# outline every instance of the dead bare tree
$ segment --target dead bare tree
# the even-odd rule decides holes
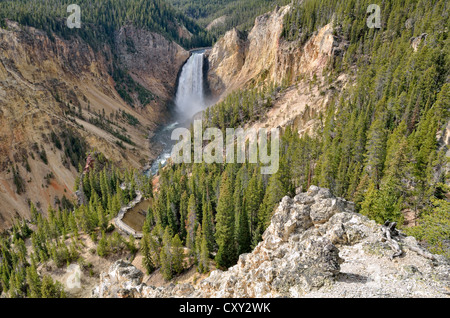
[[[381,229],[383,233],[383,235],[381,241],[383,242],[387,242],[387,243],[391,248],[394,252],[391,256],[391,260],[396,257],[402,256],[403,252],[399,244],[395,238],[399,237],[399,232],[396,228],[397,223],[395,222],[386,221],[382,226]]]

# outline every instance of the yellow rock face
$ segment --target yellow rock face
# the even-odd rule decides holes
[[[49,204],[54,205],[55,197],[61,199],[63,195],[70,199],[74,198],[73,191],[77,169],[64,163],[65,154],[54,146],[49,137],[53,131],[56,135],[69,128],[87,141],[88,147],[102,152],[110,159],[124,166],[139,168],[157,155],[156,151],[151,151],[148,138],[160,123],[167,117],[166,104],[175,89],[177,73],[189,55],[183,48],[159,35],[146,31],[125,27],[116,34],[116,43],[129,39],[135,43],[135,51],[117,50],[106,45],[97,51],[78,38],[67,40],[57,37],[51,40],[45,32],[32,28],[24,28],[13,22],[8,22],[8,29],[0,29],[0,230],[9,227],[13,217],[18,215],[27,216],[29,212],[28,200],[39,204],[45,213]],[[108,71],[112,66],[112,50],[118,52],[120,66],[127,69],[135,81],[152,92],[156,98],[144,108],[138,105],[133,108],[123,101],[115,89],[115,83]],[[116,144],[120,139],[89,121],[104,112],[107,119],[114,119],[113,127],[130,137],[135,146],[123,142],[123,148]],[[13,166],[23,180],[25,191],[18,194],[14,181]],[[123,111],[137,118],[140,124],[134,126],[121,116],[115,117]],[[38,157],[43,148],[49,161],[47,165]],[[81,109],[83,118],[73,115]],[[47,174],[53,177],[46,179]],[[132,96],[136,101],[138,96]]]

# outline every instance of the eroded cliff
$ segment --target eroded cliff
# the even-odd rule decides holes
[[[354,207],[353,203],[332,195],[328,189],[311,186],[307,192],[298,194],[294,198],[284,197],[271,219],[271,224],[264,233],[263,239],[251,253],[241,255],[237,264],[226,271],[215,270],[205,279],[196,284],[188,283],[158,287],[142,284],[143,273],[127,261],[118,261],[112,265],[109,271],[101,275],[100,283],[92,292],[93,297],[277,297],[283,296],[295,297],[449,297],[450,265],[444,257],[432,254],[421,248],[414,238],[401,235],[395,238],[404,251],[400,257],[391,259],[392,251],[388,243],[384,241],[381,226],[360,214],[353,212]]]
[[[285,79],[294,80],[301,75],[306,76],[319,75],[330,58],[335,54],[339,54],[338,48],[342,43],[334,37],[331,23],[323,27],[303,45],[298,41],[287,41],[282,37],[283,23],[284,16],[292,9],[289,5],[274,10],[256,18],[254,26],[247,37],[235,29],[227,32],[215,45],[211,50],[208,58],[210,66],[208,77],[213,91],[217,96],[227,93],[237,88],[241,88],[263,82],[273,82],[280,83]]]
[[[348,82],[347,74],[336,75],[331,81],[328,77],[327,65],[333,62],[335,57],[345,52],[346,42],[334,35],[332,21],[318,30],[303,44],[300,39],[291,41],[284,39],[282,35],[284,17],[292,10],[290,5],[273,10],[256,18],[254,27],[247,36],[234,29],[226,33],[207,54],[209,63],[208,80],[211,91],[216,99],[220,100],[234,90],[268,85],[272,83],[287,86],[285,90],[273,96],[273,105],[266,115],[249,124],[256,129],[262,127],[269,128],[282,127],[293,123],[300,133],[313,133],[316,115],[323,110],[336,91],[342,89]]]
[[[190,54],[178,45],[157,34],[131,27],[123,27],[115,36],[116,49],[105,43],[95,50],[78,36],[67,40],[31,27],[25,27],[9,21],[6,29],[0,27],[0,230],[9,227],[14,216],[28,216],[30,200],[45,213],[48,205],[55,206],[64,196],[70,200],[73,196],[74,181],[79,164],[83,165],[87,149],[99,150],[117,164],[140,168],[158,155],[149,149],[148,137],[167,117],[167,103],[175,90],[177,73]],[[121,83],[110,75],[119,67],[128,74],[150,98],[143,99],[147,105],[142,105],[137,92],[127,91],[134,103],[134,108],[116,91]],[[125,77],[122,81],[129,84],[129,80]],[[114,60],[114,55],[118,55],[118,62]]]

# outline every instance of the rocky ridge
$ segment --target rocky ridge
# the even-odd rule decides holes
[[[254,26],[247,37],[236,29],[228,31],[214,46],[208,54],[209,69],[208,79],[211,90],[217,96],[223,96],[235,89],[253,85],[262,82],[270,81],[280,83],[285,79],[294,80],[299,76],[316,74],[320,76],[323,69],[329,60],[335,55],[340,54],[345,44],[333,35],[332,23],[325,25],[317,32],[303,45],[298,41],[287,41],[282,38],[283,22],[284,16],[290,12],[292,6],[277,7],[272,11],[257,17]]]
[[[330,82],[326,68],[337,56],[344,54],[347,45],[345,40],[335,35],[332,21],[313,33],[304,44],[300,39],[289,41],[282,37],[284,18],[292,10],[291,5],[277,7],[272,11],[257,17],[254,26],[247,36],[236,29],[228,31],[206,54],[209,67],[207,77],[212,99],[219,101],[226,97],[232,91],[276,83],[290,86],[272,96],[273,104],[264,116],[248,124],[246,128],[269,128],[284,127],[291,124],[301,135],[308,134],[312,135],[316,132],[317,116],[343,87],[351,83],[350,76],[342,73]]]
[[[396,239],[403,251],[402,256],[391,259],[392,251],[387,242],[383,242],[381,227],[366,217],[354,212],[354,204],[341,198],[334,197],[328,189],[311,186],[306,193],[299,193],[293,198],[285,197],[278,206],[264,235],[262,240],[251,253],[241,255],[237,264],[226,271],[215,270],[205,279],[195,285],[188,283],[172,284],[167,287],[148,286],[142,283],[143,273],[128,262],[121,260],[113,264],[108,272],[101,274],[100,284],[92,290],[92,297],[142,297],[146,298],[173,297],[346,297],[448,297],[450,293],[450,264],[444,257],[430,254],[420,246],[414,238],[401,235]]]

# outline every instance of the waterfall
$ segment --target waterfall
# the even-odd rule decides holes
[[[175,121],[171,123],[159,132],[153,138],[162,144],[164,148],[162,152],[145,173],[153,175],[157,173],[160,163],[163,167],[170,157],[173,144],[171,138],[171,134],[174,129],[183,126],[188,126],[195,114],[203,110],[206,106],[203,88],[203,66],[204,50],[198,50],[192,53],[192,54],[183,67],[180,74],[175,100],[175,107],[177,114]]]
[[[176,110],[182,118],[190,119],[198,112],[202,111],[205,105],[203,87],[203,64],[204,52],[193,52],[191,56],[185,64],[182,69],[179,79],[178,87],[175,100]]]

